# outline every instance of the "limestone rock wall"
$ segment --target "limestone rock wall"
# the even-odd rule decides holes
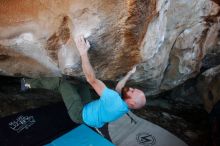
[[[65,45],[68,40],[82,34],[91,42],[91,48],[89,52],[91,61],[95,69],[98,79],[118,81],[133,65],[137,65],[137,71],[132,78],[130,83],[135,84],[146,91],[146,95],[153,95],[170,89],[197,75],[201,69],[205,58],[211,53],[218,53],[220,42],[220,4],[218,0],[115,0],[57,0],[53,1],[47,0],[2,0],[0,3],[0,74],[4,75],[37,77],[40,76],[60,76],[62,73],[80,77],[83,76],[80,63],[80,58],[75,46],[74,40],[69,46]],[[218,60],[217,56],[214,60]]]

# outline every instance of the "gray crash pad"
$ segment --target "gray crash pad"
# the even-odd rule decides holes
[[[129,115],[137,122],[131,122],[131,119],[126,115],[121,118],[118,120],[109,124],[109,133],[113,143],[118,146],[188,146],[187,144],[177,137],[163,128],[159,127],[159,126],[152,123],[137,116],[130,112],[129,111]]]

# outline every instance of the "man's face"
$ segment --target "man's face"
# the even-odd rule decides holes
[[[141,108],[144,104],[145,106],[146,100],[146,98],[143,92],[143,91],[140,90],[135,88],[129,87],[129,90],[127,91],[127,95],[131,97],[130,101],[128,102],[132,102],[134,110],[135,109]]]
[[[138,89],[130,87],[129,88],[128,92],[127,90],[127,95],[131,97],[135,97],[140,95],[141,93],[142,95],[142,91]]]

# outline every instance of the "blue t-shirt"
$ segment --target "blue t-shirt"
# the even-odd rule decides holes
[[[85,105],[82,112],[83,120],[86,124],[90,126],[99,128],[103,126],[105,123],[113,121],[119,118],[129,111],[127,104],[126,104],[117,92],[106,87],[103,91],[101,96],[100,99],[93,101]]]

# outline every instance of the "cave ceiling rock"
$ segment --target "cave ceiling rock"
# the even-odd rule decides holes
[[[137,64],[137,71],[129,83],[137,85],[145,90],[147,95],[157,94],[163,91],[171,89],[198,74],[201,66],[201,61],[209,50],[217,49],[216,44],[219,44],[219,5],[216,1],[206,0],[122,0],[103,1],[99,0],[58,0],[54,1],[44,0],[35,1],[27,0],[9,0],[0,2],[0,74],[15,76],[27,76],[31,77],[48,76],[61,76],[61,73],[82,77],[83,75],[80,63],[80,58],[73,39],[82,33],[91,43],[91,48],[89,52],[90,59],[98,78],[105,80],[117,80],[121,77],[135,65]],[[66,44],[68,40],[72,40],[68,45]]]
[[[147,32],[140,48],[143,61],[140,65],[143,70],[139,70],[138,75],[140,76],[136,76],[136,81],[145,85],[145,88],[151,89],[147,92],[151,95],[154,94],[171,89],[181,84],[188,79],[196,76],[200,72],[200,68],[203,57],[204,57],[209,49],[218,48],[214,46],[216,46],[220,38],[215,34],[213,36],[213,30],[219,35],[220,24],[219,23],[219,5],[211,1],[203,0],[195,0],[191,1],[185,0],[180,0],[176,1],[172,0],[168,0],[166,1],[158,1],[161,2],[160,6],[164,6],[159,9],[159,14],[151,22],[148,27]],[[218,21],[206,21],[210,16],[213,20],[217,19]],[[213,40],[213,42],[208,42],[208,40]]]

